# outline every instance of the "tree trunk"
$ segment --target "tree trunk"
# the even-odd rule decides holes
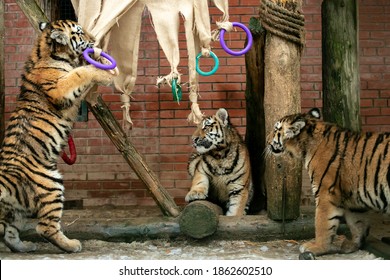
[[[332,122],[351,129],[355,131],[360,131],[361,126],[360,119],[359,59],[358,52],[358,5],[356,0],[324,0],[322,3],[322,58],[323,92],[323,116],[326,121]]]
[[[264,102],[266,121],[266,131],[267,135],[272,132],[276,121],[282,116],[300,112],[301,108],[300,91],[300,61],[301,53],[298,45],[287,41],[277,36],[267,33],[265,52],[265,95]],[[277,157],[273,156],[267,157],[266,165],[265,178],[267,193],[267,209],[269,217],[274,220],[287,220],[296,219],[300,214],[300,202],[302,179],[302,165],[300,160],[294,159],[287,155]]]
[[[245,141],[249,152],[252,172],[252,179],[254,186],[254,198],[250,208],[250,213],[257,212],[266,208],[266,201],[264,181],[264,160],[263,153],[265,149],[265,127],[264,104],[264,57],[265,31],[260,25],[258,19],[252,18],[249,25],[251,31],[253,36],[253,44],[251,49],[245,54],[246,70],[246,90],[245,94],[246,100],[246,114],[247,120]]]

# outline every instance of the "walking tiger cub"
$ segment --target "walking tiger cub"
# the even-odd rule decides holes
[[[230,122],[228,112],[222,108],[218,110],[214,116],[205,117],[195,131],[192,137],[193,144],[197,152],[192,154],[189,160],[188,167],[188,171],[192,178],[192,187],[184,199],[188,202],[196,200],[208,200],[219,205],[224,209],[227,216],[237,216],[246,214],[248,208],[252,197],[253,190],[251,178],[251,171],[248,151],[240,135]]]
[[[91,65],[83,66],[82,52],[87,48],[93,46],[94,38],[86,32],[75,22],[67,20],[61,20],[51,23],[40,23],[41,33],[25,65],[25,70],[22,76],[22,83],[15,110],[11,115],[0,152],[0,232],[4,232],[4,242],[12,251],[19,252],[33,251],[37,248],[34,243],[20,241],[19,232],[24,225],[24,217],[38,218],[37,233],[64,251],[69,252],[79,252],[82,247],[78,240],[70,240],[62,233],[60,224],[64,200],[64,189],[62,177],[57,168],[57,161],[72,128],[81,101],[85,96],[87,91],[95,82],[107,85],[113,83],[113,76],[110,72],[98,69]]]
[[[300,248],[302,258],[310,257],[310,252],[317,256],[329,253],[350,253],[359,249],[367,236],[369,227],[362,212],[370,210],[390,213],[390,170],[389,166],[390,160],[389,146],[390,142],[390,133],[356,133],[327,122],[320,121],[320,111],[315,108],[305,114],[296,114],[283,117],[275,124],[273,133],[270,134],[267,142],[269,151],[276,155],[287,153],[296,158],[302,158],[309,175],[316,204],[315,221],[315,240],[303,244]],[[345,220],[351,232],[352,239],[345,239],[339,247],[333,242],[341,219]]]

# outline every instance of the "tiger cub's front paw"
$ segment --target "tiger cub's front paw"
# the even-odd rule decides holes
[[[309,252],[313,251],[312,250],[315,246],[315,241],[308,241],[310,242],[306,242],[302,244],[301,245],[299,248],[300,253]]]
[[[198,190],[192,190],[186,195],[185,200],[186,202],[190,202],[196,200],[205,200],[207,198],[207,194],[202,191]]]
[[[82,250],[82,246],[80,241],[76,239],[70,239],[68,242],[67,246],[63,248],[66,251],[70,253],[74,253],[79,252]]]
[[[102,85],[108,86],[113,84],[114,82],[114,77],[116,76],[109,71],[107,71],[101,70],[105,72],[101,73],[99,73],[101,74],[97,77],[96,82]]]
[[[340,246],[330,243],[319,243],[314,240],[315,241],[310,241],[302,244],[299,248],[300,253],[304,253],[309,252],[313,254],[314,256],[318,256],[331,253],[339,253],[340,249]]]
[[[92,81],[99,84],[104,85],[110,85],[114,83],[114,77],[118,75],[119,71],[107,70],[103,70],[96,67],[92,65],[86,65],[88,66],[84,66],[90,75]]]

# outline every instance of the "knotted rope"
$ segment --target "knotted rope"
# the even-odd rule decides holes
[[[234,30],[234,28],[232,22],[226,21],[216,21],[217,29],[213,30],[211,33],[211,37],[212,41],[219,41],[220,39],[220,33],[221,29],[225,29],[228,32],[230,32]]]
[[[304,34],[304,17],[301,12],[297,10],[297,6],[293,3],[284,3],[284,5],[280,6],[274,2],[269,0],[262,0],[260,6],[259,15],[262,26],[270,33],[280,37],[297,44],[298,44],[302,49],[305,43]]]

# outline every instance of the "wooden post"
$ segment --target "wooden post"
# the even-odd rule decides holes
[[[180,229],[182,233],[193,238],[200,239],[211,235],[215,233],[217,229],[219,222],[219,216],[223,214],[222,209],[218,206],[208,201],[202,200],[197,200],[199,201],[194,201],[188,204],[181,213],[179,221]]]
[[[4,24],[4,10],[5,12],[4,0],[0,0],[0,70],[0,124],[0,143],[2,143],[4,138],[5,122],[5,79],[4,77],[5,67],[4,42],[5,27]]]
[[[332,122],[348,128],[355,131],[360,131],[361,127],[360,116],[360,92],[358,42],[358,5],[356,0],[324,0],[322,3],[322,68],[323,90],[323,116],[326,121]]]
[[[246,103],[246,112],[247,120],[245,141],[250,155],[252,174],[252,178],[254,186],[254,199],[251,204],[250,212],[257,212],[266,208],[266,201],[264,181],[264,161],[263,152],[265,148],[265,126],[264,103],[264,58],[265,32],[257,18],[251,18],[249,25],[253,38],[253,44],[251,49],[245,54],[246,76],[246,89],[245,93]]]
[[[96,118],[102,126],[105,131],[125,159],[152,193],[153,197],[160,208],[165,215],[169,215],[175,217],[180,214],[180,210],[173,200],[160,183],[158,179],[129,140],[107,106],[102,99],[94,94],[94,87],[87,95],[90,108]],[[35,29],[39,32],[38,27],[40,22],[48,21],[48,19],[39,7],[34,0],[30,1],[16,0],[17,3]]]
[[[280,118],[285,115],[301,112],[300,71],[301,47],[302,46],[278,35],[278,32],[272,32],[267,28],[272,28],[278,24],[273,25],[263,17],[263,22],[267,27],[264,58],[265,72],[264,80],[265,85],[264,104],[266,135],[272,132],[276,121]],[[276,220],[290,220],[298,218],[300,214],[300,202],[302,179],[302,165],[300,160],[293,159],[287,155],[278,157],[270,156],[266,158],[265,181],[267,193],[267,210],[269,218]],[[297,9],[300,9],[302,1],[268,1],[270,5],[280,8],[279,4],[284,3],[284,7],[295,7],[293,4],[299,3]]]

